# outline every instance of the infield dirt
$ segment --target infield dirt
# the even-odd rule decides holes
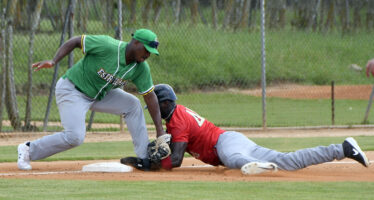
[[[111,162],[119,160],[71,161],[39,162],[32,162],[33,170],[29,171],[24,171],[18,170],[16,163],[0,163],[0,178],[16,178],[39,179],[56,179],[79,180],[108,180],[147,181],[357,181],[374,182],[374,167],[373,163],[368,169],[349,159],[344,159],[339,161],[312,166],[296,171],[279,171],[275,173],[266,173],[258,175],[248,176],[242,175],[239,169],[228,169],[222,166],[216,167],[208,166],[201,162],[193,158],[185,158],[181,168],[176,168],[171,171],[147,172],[136,170],[129,173],[95,173],[81,172],[82,167],[87,164],[102,162]],[[249,137],[306,137],[329,136],[348,136],[373,135],[373,129],[318,129],[316,130],[280,130],[258,131],[251,131],[243,132]],[[86,142],[109,141],[125,141],[131,139],[129,134],[110,133],[91,133],[86,136]],[[2,136],[0,145],[15,145],[21,142],[40,137],[48,133],[29,134],[19,133],[13,133],[12,136]],[[374,152],[366,152],[369,160],[374,161]],[[155,134],[151,133],[151,139]]]
[[[374,182],[374,167],[371,165],[368,169],[347,159],[337,162],[327,163],[308,167],[304,169],[296,171],[279,171],[274,173],[270,172],[257,175],[242,175],[239,169],[228,169],[222,166],[218,167],[208,166],[193,158],[185,158],[181,168],[176,168],[171,171],[145,172],[137,170],[126,173],[99,173],[79,172],[84,165],[99,162],[110,162],[108,161],[66,161],[44,162],[32,162],[33,171],[21,171],[17,169],[16,163],[0,163],[0,177],[5,178],[49,179],[74,180],[111,180],[134,181],[230,181],[320,181],[328,182],[331,181],[355,181]],[[374,159],[374,152],[367,152],[370,161]]]

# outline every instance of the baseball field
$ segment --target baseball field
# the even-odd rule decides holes
[[[53,156],[41,161],[31,163],[33,167],[33,171],[20,171],[17,167],[17,145],[25,141],[39,138],[49,133],[6,133],[0,133],[0,151],[2,155],[0,159],[0,199],[275,199],[373,199],[374,179],[374,166],[366,168],[352,160],[348,159],[312,166],[296,171],[281,171],[249,176],[242,175],[240,170],[209,166],[193,158],[186,154],[181,168],[176,168],[171,171],[145,172],[137,170],[125,173],[99,173],[82,172],[82,167],[88,164],[104,162],[118,162],[121,157],[134,156],[133,147],[129,133],[107,132],[88,132],[84,144],[71,150]],[[350,129],[270,129],[265,131],[260,129],[241,131],[255,142],[263,146],[284,152],[290,152],[298,149],[343,142],[345,137],[352,136],[356,139],[369,158],[370,162],[374,161],[373,128],[352,128]],[[357,97],[368,93],[371,87],[351,90],[356,92],[348,92],[342,89],[337,89],[337,96],[344,96],[349,99]],[[269,89],[269,95],[277,97],[281,94],[287,94],[286,87]],[[300,88],[299,92],[294,92],[287,97],[294,99],[303,95],[304,88]],[[317,98],[323,98],[324,89],[318,88]],[[244,91],[256,97],[257,90]],[[150,139],[155,139],[155,133],[150,130]],[[308,88],[309,92],[314,89]]]
[[[275,199],[338,199],[372,199],[374,186],[374,169],[372,165],[366,168],[349,159],[313,166],[297,171],[281,171],[249,176],[242,175],[240,170],[236,170],[206,165],[191,157],[186,157],[183,162],[182,167],[171,171],[147,172],[136,170],[126,173],[96,173],[82,172],[81,170],[84,165],[101,162],[118,162],[120,157],[134,155],[129,134],[110,133],[88,133],[85,142],[81,147],[53,156],[45,160],[31,163],[33,167],[32,171],[19,171],[16,162],[16,146],[19,142],[39,137],[46,133],[34,134],[17,133],[9,135],[3,134],[0,149],[2,153],[0,167],[0,199]],[[282,151],[293,151],[297,149],[342,142],[346,136],[354,136],[367,154],[370,161],[374,160],[373,138],[371,129],[328,129],[324,130],[285,130],[251,131],[243,132],[260,145]],[[150,138],[154,138],[153,132]]]
[[[6,57],[13,75],[9,81],[13,81],[15,100],[18,104],[17,114],[22,118],[29,112],[35,132],[22,132],[12,126],[12,119],[2,111],[2,131],[0,135],[0,199],[25,199],[29,200],[50,199],[132,199],[220,199],[333,200],[374,199],[374,130],[373,126],[374,112],[370,113],[368,122],[362,122],[374,79],[365,77],[365,65],[373,56],[372,33],[374,29],[373,0],[361,1],[292,1],[268,0],[267,16],[274,13],[271,6],[278,2],[288,2],[285,27],[266,27],[267,130],[262,130],[261,68],[262,62],[260,0],[203,1],[171,0],[124,1],[124,13],[119,12],[120,5],[111,0],[105,1],[37,1],[18,1],[19,5],[9,6],[12,0],[0,2],[15,13],[14,35],[9,27],[9,47],[14,52]],[[33,170],[23,172],[17,168],[17,145],[62,130],[59,113],[53,99],[47,132],[41,132],[53,75],[63,76],[68,67],[68,57],[61,60],[59,70],[48,69],[35,73],[27,73],[31,61],[35,62],[53,58],[59,45],[60,38],[67,35],[62,27],[68,19],[64,19],[64,10],[74,9],[73,2],[77,2],[75,28],[74,35],[113,35],[122,29],[122,41],[130,41],[132,32],[141,27],[149,28],[157,33],[160,44],[160,56],[152,56],[149,60],[154,84],[167,83],[173,86],[178,96],[177,103],[185,105],[226,130],[235,130],[241,132],[259,145],[283,152],[290,152],[316,146],[342,143],[346,137],[354,136],[372,164],[367,168],[350,159],[345,159],[308,167],[297,171],[279,171],[253,175],[243,175],[239,169],[228,169],[222,166],[214,167],[201,162],[186,154],[181,167],[168,171],[147,172],[136,170],[129,172],[86,172],[81,169],[88,164],[107,162],[119,162],[120,158],[135,155],[132,140],[127,129],[120,133],[119,116],[96,113],[93,128],[87,132],[84,143],[78,147],[32,163]],[[32,49],[29,33],[32,7],[38,2],[43,6]],[[222,2],[218,14],[219,28],[210,25],[210,6],[214,2]],[[249,19],[246,27],[225,27],[226,19],[234,20]],[[303,14],[311,7],[322,9],[317,18],[305,20]],[[152,119],[145,110],[150,139],[156,138]],[[143,13],[145,7],[154,7],[155,20],[151,23]],[[26,110],[28,85],[32,86],[32,112]],[[331,82],[335,84],[334,120],[332,116]],[[253,13],[246,17],[242,9],[244,2]],[[77,61],[85,55],[77,49],[72,60]],[[164,2],[164,11],[156,17],[159,2]],[[305,21],[318,22],[317,32],[312,25],[303,26]],[[126,91],[135,93],[135,86],[131,83],[125,87]],[[356,10],[366,21],[358,24]],[[197,22],[193,10],[200,12],[201,22]],[[131,15],[130,6],[136,10],[137,21]],[[116,26],[116,15],[125,17],[117,22],[124,26]],[[199,11],[192,6],[200,1]],[[154,2],[154,6],[145,6],[146,2]],[[342,11],[352,9],[351,14]],[[356,18],[344,20],[350,15]],[[345,25],[351,25],[351,29],[345,29]],[[180,22],[173,22],[175,16]],[[311,6],[308,2],[319,4]]]

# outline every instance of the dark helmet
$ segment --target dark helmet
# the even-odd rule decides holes
[[[157,84],[159,85],[155,85],[155,87],[154,91],[157,97],[159,102],[166,101],[164,100],[176,101],[177,99],[176,95],[173,89],[170,85],[166,84]]]

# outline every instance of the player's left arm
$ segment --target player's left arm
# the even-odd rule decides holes
[[[162,168],[167,169],[175,168],[176,167],[180,167],[182,163],[187,146],[187,142],[172,142],[170,146],[171,146],[171,148],[172,154],[168,157],[162,160],[161,159],[161,164]]]

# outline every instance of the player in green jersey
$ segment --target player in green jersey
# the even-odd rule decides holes
[[[132,40],[128,43],[120,41],[104,35],[85,35],[73,37],[61,46],[53,59],[35,63],[32,67],[37,71],[43,68],[51,68],[63,58],[76,48],[81,48],[84,56],[60,78],[56,85],[55,96],[64,130],[41,138],[34,141],[22,143],[18,147],[18,168],[22,170],[31,170],[30,160],[39,160],[80,145],[84,141],[86,129],[85,123],[86,113],[89,110],[121,115],[123,114],[129,131],[133,140],[135,152],[138,157],[147,158],[147,146],[149,142],[143,111],[139,99],[121,89],[129,81],[134,83],[138,91],[143,97],[154,123],[159,140],[163,143],[165,133],[162,126],[158,101],[154,91],[154,87],[149,66],[145,60],[152,54],[158,55],[158,43],[156,34],[146,29],[139,29],[132,36]]]

